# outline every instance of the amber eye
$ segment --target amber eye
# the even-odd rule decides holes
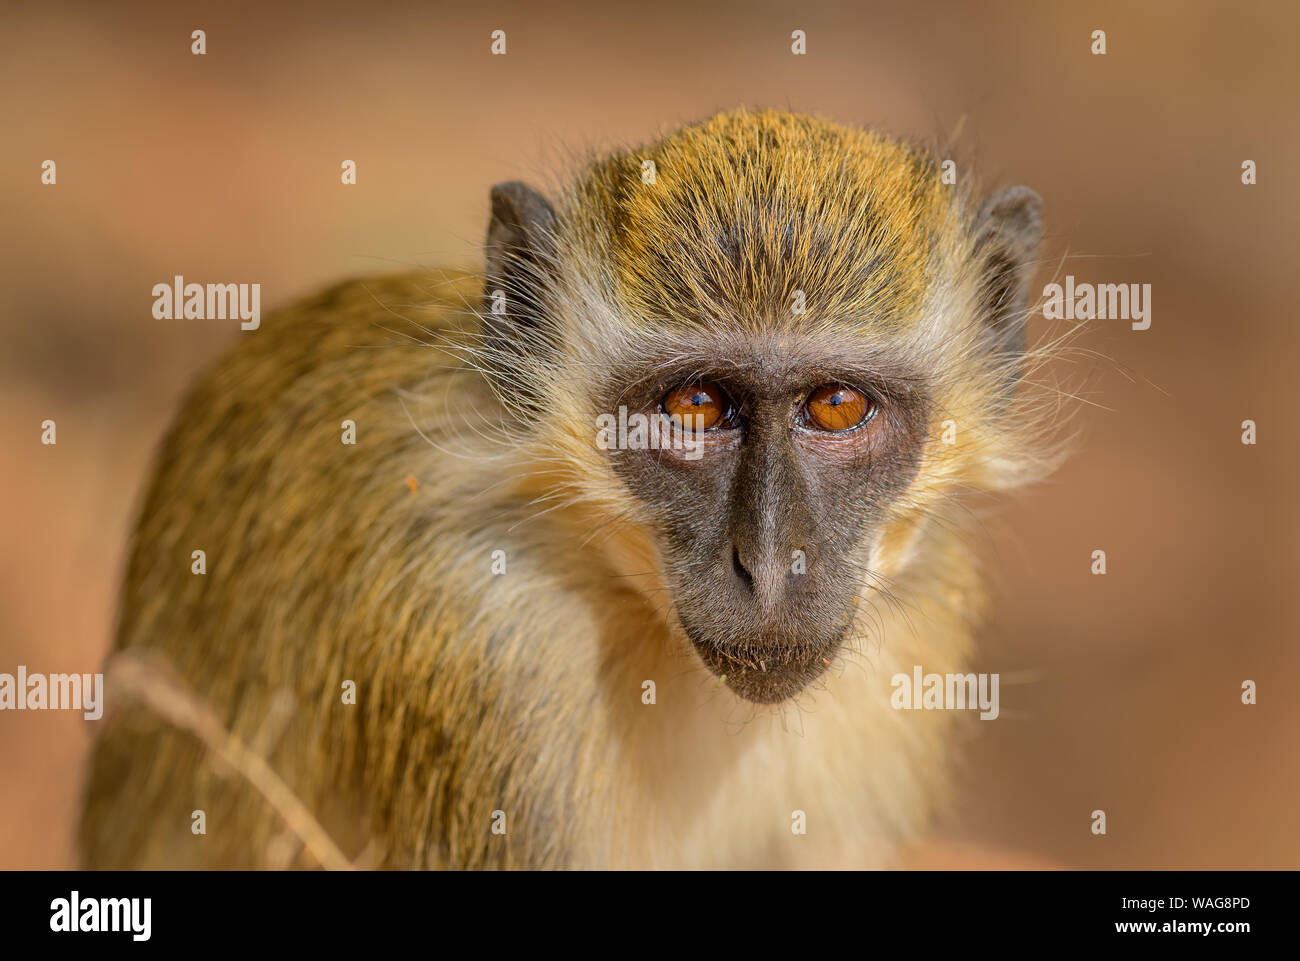
[[[822,386],[814,391],[805,405],[807,423],[823,431],[844,431],[860,425],[875,411],[875,403],[869,397],[849,386],[837,384]]]
[[[730,401],[720,386],[713,382],[702,381],[685,384],[669,392],[662,401],[663,409],[679,424],[693,430],[706,430],[719,425],[729,413]]]

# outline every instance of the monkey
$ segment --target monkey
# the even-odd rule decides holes
[[[934,148],[802,113],[737,108],[678,128],[647,145],[592,156],[549,196],[517,181],[492,188],[483,273],[417,271],[344,282],[272,314],[192,388],[165,439],[132,537],[114,650],[160,656],[241,742],[254,745],[350,859],[372,851],[372,867],[445,869],[883,867],[924,835],[947,797],[960,711],[899,711],[890,700],[894,672],[965,670],[987,605],[971,536],[970,496],[1014,490],[1050,470],[1040,409],[1024,401],[1030,285],[1042,236],[1042,199],[1024,186],[989,194],[944,182]],[[109,663],[110,714],[88,764],[78,842],[87,867],[263,868],[286,823],[240,776],[212,762],[202,742],[116,692]],[[622,412],[660,424],[665,444],[606,448],[595,442],[600,418]],[[274,739],[263,728],[277,696],[293,703]],[[287,867],[317,867],[308,849],[293,841]]]

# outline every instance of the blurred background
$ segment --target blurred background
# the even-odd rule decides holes
[[[40,4],[0,13],[0,343],[0,671],[96,672],[109,645],[127,534],[152,453],[185,385],[237,336],[237,323],[152,319],[152,285],[171,279],[261,283],[263,310],[345,276],[423,266],[475,266],[490,184],[507,178],[553,183],[576,153],[654,138],[661,130],[735,105],[787,107],[942,143],[957,131],[958,157],[977,157],[987,186],[1028,183],[1044,197],[1049,222],[1040,287],[1058,272],[1089,282],[1152,283],[1152,328],[1134,333],[1125,321],[1093,321],[1064,375],[1081,386],[1075,455],[1053,479],[1005,506],[989,524],[985,554],[996,612],[983,629],[980,669],[1003,673],[1001,720],[972,726],[951,811],[910,863],[931,867],[1035,864],[1090,868],[1300,867],[1297,588],[1296,434],[1298,141],[1300,7],[1286,3],[801,3],[460,3]],[[92,725],[75,712],[0,713],[0,867],[71,867],[77,798]],[[491,30],[507,31],[508,55],[489,56]],[[58,446],[40,445],[40,423],[57,420]],[[342,160],[357,161],[358,185],[339,185]],[[1108,836],[1090,834],[1090,812],[1106,809]],[[1259,705],[1240,704],[1242,680],[1258,682]],[[1257,421],[1259,444],[1242,446],[1240,423]],[[807,31],[807,56],[790,54],[792,30]],[[1094,549],[1107,551],[1109,574],[1089,573]],[[207,55],[190,54],[192,30],[207,31]],[[1106,30],[1107,55],[1090,54],[1092,30]],[[39,183],[45,159],[57,161],[57,186]],[[1241,185],[1244,159],[1258,163],[1258,185]]]

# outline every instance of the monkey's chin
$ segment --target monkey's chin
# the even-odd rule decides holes
[[[765,645],[761,647],[728,648],[691,636],[692,645],[707,668],[740,697],[757,704],[776,704],[796,696],[825,672],[840,644],[839,637],[829,644],[805,645]]]

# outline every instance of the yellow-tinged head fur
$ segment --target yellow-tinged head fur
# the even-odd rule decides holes
[[[573,200],[575,231],[591,244],[583,254],[615,265],[613,294],[631,324],[658,319],[736,324],[749,328],[792,323],[791,299],[796,289],[806,292],[809,319],[826,324],[862,321],[905,327],[927,303],[936,269],[956,253],[962,226],[951,188],[940,184],[937,162],[921,149],[873,133],[791,113],[735,111],[686,128],[645,149],[620,153],[598,162],[581,178]]]

